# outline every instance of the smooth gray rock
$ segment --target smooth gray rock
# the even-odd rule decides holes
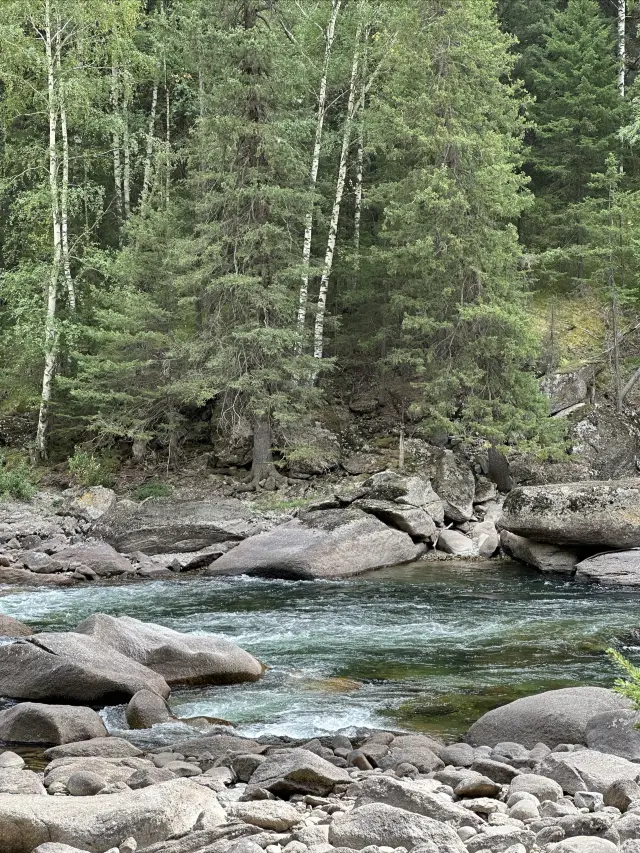
[[[97,774],[91,771],[78,771],[71,774],[66,785],[68,792],[71,796],[93,796],[99,793],[106,785],[105,780]]]
[[[588,836],[571,838],[549,846],[548,853],[617,853],[618,849],[617,845],[604,839]]]
[[[463,743],[454,743],[444,748],[439,754],[439,756],[445,765],[452,765],[456,767],[470,767],[474,760],[474,750],[469,744]]]
[[[603,712],[628,708],[629,701],[609,690],[597,687],[577,687],[549,691],[519,699],[486,713],[469,729],[466,739],[473,746],[487,745],[491,746],[508,739],[532,748],[540,741],[552,748],[561,743],[586,743],[586,725],[592,717]]]
[[[563,791],[562,786],[555,781],[546,777],[532,774],[522,774],[513,779],[510,784],[509,790],[509,794],[524,792],[532,794],[537,797],[540,802],[547,801],[558,801],[563,795]]]
[[[636,727],[640,722],[640,713],[632,710],[615,710],[596,715],[589,720],[586,727],[586,745],[590,748],[603,752],[618,755],[632,761],[640,761],[640,730]]]
[[[335,766],[319,756],[307,750],[301,749],[293,749],[280,753],[276,753],[267,757],[265,761],[257,767],[251,777],[249,785],[270,791],[278,796],[285,796],[300,793],[324,796],[332,791],[337,784],[351,783],[351,778],[346,771]]]
[[[140,690],[133,696],[126,707],[125,714],[128,725],[132,729],[147,729],[156,724],[167,722],[172,716],[165,700],[156,693],[148,690]]]
[[[45,750],[44,757],[50,761],[66,757],[95,757],[114,758],[137,757],[142,755],[142,751],[128,741],[117,737],[103,737],[68,743]]]
[[[121,502],[112,510],[101,517],[93,529],[95,534],[122,552],[140,551],[146,554],[197,551],[210,545],[254,535],[264,529],[264,522],[239,500],[229,499],[221,501],[187,501],[170,498],[154,498],[139,504]]]
[[[636,781],[640,776],[640,766],[617,756],[605,754],[592,750],[585,749],[572,752],[553,752],[537,768],[538,773],[558,782],[566,793],[573,795],[578,791],[594,791],[602,794],[617,780],[629,780]]]
[[[100,716],[92,708],[64,705],[53,705],[25,702],[0,712],[0,740],[7,742],[49,744],[62,744],[88,738],[96,738],[107,737],[108,732]]]
[[[14,638],[30,636],[34,633],[31,628],[19,621],[7,615],[0,613],[0,637],[7,637]]]
[[[535,842],[535,834],[530,830],[520,828],[516,825],[506,825],[502,826],[487,826],[484,831],[471,839],[467,843],[467,850],[471,853],[478,853],[482,850],[487,850],[491,853],[507,853],[510,847],[520,844],[524,846],[527,851],[531,849]]]
[[[189,780],[178,779],[144,789],[106,796],[76,797],[53,797],[0,795],[0,835],[3,853],[31,853],[37,846],[46,842],[64,843],[85,849],[91,853],[101,853],[111,847],[116,847],[128,836],[134,837],[141,848],[191,832],[194,828],[205,829],[216,827],[225,822],[225,815],[214,793]]]
[[[569,574],[573,574],[580,557],[577,551],[551,544],[534,541],[506,530],[501,530],[500,541],[503,549],[508,556],[544,572],[553,572]]]
[[[336,578],[357,575],[369,570],[413,561],[423,553],[424,545],[414,543],[408,534],[391,528],[376,518],[354,507],[342,509],[308,512],[295,519],[268,532],[247,539],[214,563],[205,573],[213,576],[246,574],[254,576],[293,579]]]
[[[0,768],[0,794],[12,794],[19,795],[23,794],[36,795],[46,795],[46,790],[38,774],[30,770],[15,768]]]
[[[640,839],[640,814],[633,812],[628,812],[621,818],[615,822],[614,827],[620,838],[621,842],[632,840]]]
[[[493,556],[500,546],[500,538],[493,521],[489,520],[485,520],[478,523],[473,524],[469,535],[476,547],[479,556],[489,558]]]
[[[626,779],[618,779],[604,791],[603,796],[605,806],[611,806],[617,808],[624,813],[633,801],[640,801],[640,787],[637,782]]]
[[[379,519],[387,525],[409,534],[414,541],[429,542],[436,532],[436,524],[429,514],[419,507],[398,504],[391,502],[366,498],[354,501],[353,506],[363,510]]]
[[[453,556],[468,557],[476,557],[479,553],[477,543],[460,531],[453,529],[444,529],[439,532],[437,543],[437,549]]]
[[[93,571],[98,577],[109,577],[135,573],[131,562],[105,542],[82,542],[71,545],[55,554],[55,561],[61,564],[68,572],[78,568],[85,567]]]
[[[229,817],[258,827],[276,832],[286,832],[305,818],[305,813],[302,813],[291,804],[277,800],[273,801],[264,800],[260,801],[235,803],[228,806],[227,813]]]
[[[94,522],[110,511],[114,509],[117,502],[117,496],[112,489],[99,485],[87,489],[80,494],[76,495],[63,503],[63,509],[65,513],[87,521]]]
[[[632,548],[640,546],[640,478],[614,481],[590,481],[514,488],[508,495],[504,505],[499,527],[534,540],[559,544],[585,546],[609,546],[613,548]]]
[[[578,563],[576,567],[576,580],[589,581],[611,586],[640,586],[640,549],[599,554]]]
[[[25,766],[25,762],[23,758],[14,752],[9,750],[6,750],[0,753],[0,769],[21,769]]]
[[[169,685],[180,684],[224,684],[258,680],[265,669],[260,662],[229,640],[214,636],[197,636],[178,632],[166,627],[144,622],[127,616],[115,617],[99,613],[91,616],[77,626],[76,631],[91,637],[98,642],[160,674]]]
[[[443,768],[444,764],[440,758],[428,747],[413,746],[396,746],[395,741],[391,748],[387,754],[379,759],[378,766],[384,769],[395,769],[399,764],[409,763],[416,767],[420,773],[429,773]]]
[[[406,476],[390,470],[385,470],[367,479],[362,485],[362,490],[366,492],[368,497],[386,501],[393,501],[399,504],[422,508],[439,526],[444,523],[444,509],[443,502],[438,494],[434,490],[429,480],[416,476]]]
[[[166,698],[169,694],[169,686],[159,674],[86,635],[77,633],[41,633],[9,645],[0,645],[0,694],[11,698],[30,700],[61,701],[73,703],[114,704],[128,699],[141,689],[147,688]]]
[[[467,521],[473,517],[473,503],[475,496],[475,479],[470,467],[464,460],[460,460],[451,450],[445,450],[437,461],[435,475],[433,479],[434,489],[444,502],[444,509],[445,517],[456,523]]]
[[[329,828],[329,843],[337,847],[345,847],[355,850],[360,850],[371,845],[393,847],[403,847],[410,851],[422,844],[430,842],[435,844],[439,853],[466,853],[466,848],[453,828],[430,818],[382,803],[373,803],[354,809],[351,813],[336,815]]]
[[[584,371],[577,370],[564,373],[555,373],[546,375],[540,382],[541,391],[549,398],[549,414],[555,414],[585,401],[588,393],[588,386],[585,378]]]

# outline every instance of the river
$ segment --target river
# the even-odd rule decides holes
[[[306,582],[250,579],[180,578],[168,581],[62,589],[3,590],[0,610],[40,630],[69,630],[93,612],[132,616],[186,632],[223,634],[260,658],[269,668],[262,681],[240,686],[176,689],[169,703],[178,717],[210,716],[230,720],[242,735],[279,734],[305,737],[353,726],[388,727],[433,732],[455,739],[483,712],[513,698],[550,688],[582,684],[611,686],[615,675],[603,649],[640,622],[637,592],[578,584],[558,576],[546,576],[508,561],[473,562],[422,562],[380,571],[353,580]],[[105,715],[113,731],[120,729],[122,709],[108,709]]]

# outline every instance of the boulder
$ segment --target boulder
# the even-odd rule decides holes
[[[466,846],[469,853],[480,853],[480,851],[489,851],[489,853],[515,853],[524,849],[529,852],[535,843],[536,837],[532,831],[521,828],[517,825],[508,825],[486,826],[483,832],[469,839]]]
[[[122,552],[141,551],[146,554],[196,551],[211,545],[231,540],[240,540],[260,532],[264,525],[253,515],[250,509],[238,500],[230,499],[222,501],[184,501],[171,498],[154,498],[139,504],[121,502],[112,510],[100,518],[94,528],[94,533]]]
[[[148,690],[140,690],[132,697],[127,706],[125,714],[128,725],[132,729],[147,729],[156,724],[167,722],[172,716],[165,700],[156,693]]]
[[[257,767],[250,779],[249,785],[267,790],[281,797],[296,794],[312,794],[324,796],[332,791],[336,785],[351,782],[351,778],[346,771],[335,766],[314,753],[304,749],[293,749],[271,755]]]
[[[41,633],[8,645],[0,645],[0,695],[11,698],[38,701],[102,704],[117,704],[130,698],[139,690],[147,688],[166,698],[169,694],[169,686],[159,674],[86,635],[77,633]]]
[[[16,566],[9,567],[11,568],[0,567],[0,585],[21,586],[50,586],[63,587],[72,586],[82,581],[82,579],[65,573],[43,574],[30,571]]]
[[[640,787],[637,782],[626,779],[618,779],[604,791],[603,798],[605,806],[610,806],[618,809],[622,812],[626,812],[633,801],[640,801]]]
[[[210,762],[208,766],[213,766],[215,761],[223,757],[248,754],[261,754],[266,750],[266,746],[251,739],[222,734],[215,734],[207,736],[176,741],[172,745],[173,750],[183,755],[196,757],[200,761],[205,760]]]
[[[637,781],[640,777],[640,765],[628,761],[621,757],[604,754],[594,750],[584,749],[571,752],[554,752],[547,756],[537,768],[537,772],[541,775],[554,780],[560,784],[565,792],[572,795],[579,791],[597,792],[603,794],[615,782],[619,780]]]
[[[117,499],[115,492],[111,489],[99,485],[90,488],[73,497],[63,505],[64,513],[78,517],[87,521],[94,522],[116,507]]]
[[[452,451],[444,450],[437,462],[436,473],[433,479],[433,487],[444,503],[444,511],[445,517],[456,523],[468,521],[474,516],[473,505],[475,494],[475,480],[472,470],[463,460],[458,459]]]
[[[263,801],[245,802],[231,804],[227,812],[229,817],[260,828],[277,832],[285,832],[303,820],[306,816],[288,803],[276,800],[277,801],[261,800]]]
[[[39,776],[35,772],[26,769],[6,768],[0,768],[0,794],[29,795],[47,795],[46,790]]]
[[[44,751],[44,757],[51,762],[59,758],[76,757],[93,757],[116,758],[136,757],[142,755],[142,751],[128,741],[117,737],[102,737],[64,744],[52,747]]]
[[[444,505],[440,497],[434,490],[429,480],[416,476],[406,476],[393,471],[387,470],[376,474],[363,482],[362,488],[369,498],[421,508],[426,511],[437,524],[441,525],[444,520]]]
[[[586,727],[590,719],[603,712],[628,708],[628,700],[607,689],[596,687],[577,687],[549,691],[519,699],[486,713],[469,729],[466,739],[472,746],[493,745],[509,739],[532,749],[539,741],[552,748],[561,743],[585,744],[586,740]]]
[[[486,520],[478,523],[473,524],[469,535],[476,548],[479,556],[489,558],[493,556],[500,546],[500,537],[492,520]]]
[[[450,529],[444,529],[439,532],[437,543],[437,549],[453,556],[468,557],[473,557],[478,556],[478,551],[477,544],[470,538],[458,530]]]
[[[585,401],[588,393],[588,388],[584,370],[549,374],[542,379],[540,383],[541,390],[549,399],[549,414],[555,414]]]
[[[51,744],[57,745],[89,738],[107,737],[108,733],[102,719],[93,709],[79,706],[53,705],[24,702],[0,712],[0,740],[5,742]]]
[[[289,471],[294,477],[298,474],[320,475],[325,474],[337,468],[340,462],[341,454],[340,440],[336,434],[319,423],[304,423],[285,427],[282,435]]]
[[[640,713],[632,710],[616,710],[598,714],[589,720],[586,727],[586,745],[591,749],[624,757],[631,761],[640,762],[640,731],[637,727],[640,723]]]
[[[218,802],[215,793],[189,780],[177,779],[143,789],[105,796],[73,797],[53,797],[0,795],[0,835],[3,853],[30,853],[39,845],[48,842],[65,843],[95,853],[101,853],[119,844],[130,835],[136,839],[140,848],[191,832],[195,829],[206,829],[221,825],[225,820],[225,814]]]
[[[577,551],[546,543],[536,542],[506,530],[502,530],[500,536],[501,545],[506,554],[514,559],[524,563],[544,572],[552,572],[573,574],[580,557]]]
[[[32,629],[15,619],[5,614],[0,614],[0,637],[5,637],[16,638],[30,636],[33,634]]]
[[[420,782],[402,781],[388,776],[380,775],[367,778],[360,784],[355,803],[355,808],[372,803],[383,803],[445,823],[450,822],[456,825],[470,825],[478,828],[484,824],[483,820],[462,806],[434,793]]]
[[[382,803],[372,803],[356,808],[348,814],[336,815],[329,828],[329,843],[336,847],[349,848],[353,850],[361,850],[372,845],[395,848],[403,847],[410,851],[429,842],[435,845],[439,853],[466,853],[466,849],[453,827],[416,813]]]
[[[357,507],[381,520],[387,525],[408,533],[414,541],[427,542],[436,534],[436,526],[430,515],[422,508],[366,498],[355,501],[353,506]]]
[[[385,457],[372,453],[353,453],[341,461],[341,466],[348,474],[355,475],[365,474],[369,475],[383,471],[386,466],[386,462]]]
[[[226,684],[258,680],[265,669],[260,662],[230,641],[218,637],[183,634],[166,627],[144,622],[127,616],[115,617],[104,614],[94,614],[79,624],[75,630],[80,634],[89,636],[102,645],[110,647],[129,658],[160,674],[168,684]]]
[[[308,512],[295,519],[268,532],[247,539],[214,563],[206,572],[210,575],[248,575],[294,579],[337,578],[357,575],[369,570],[413,561],[423,553],[424,545],[414,543],[407,533],[390,528],[378,519],[354,507],[350,508]]]
[[[153,764],[145,758],[112,759],[96,757],[84,757],[82,758],[68,758],[58,759],[52,762],[45,768],[44,777],[44,784],[49,789],[54,785],[67,787],[70,778],[76,774],[89,773],[100,778],[103,786],[114,783],[128,783],[129,779],[136,771],[153,769]]]
[[[576,580],[595,582],[605,585],[620,586],[640,586],[640,549],[631,549],[633,550],[604,553],[596,555],[580,562],[576,566]]]
[[[77,771],[69,776],[66,785],[69,795],[74,796],[93,796],[101,792],[106,786],[105,780],[97,774],[91,771]]]
[[[579,836],[567,839],[555,844],[551,844],[547,849],[549,853],[617,853],[618,849],[617,845],[608,840],[591,836]]]
[[[526,773],[515,777],[510,784],[509,791],[509,795],[523,792],[534,795],[540,802],[549,801],[555,802],[563,797],[563,789],[557,782],[552,779],[530,773]]]
[[[513,533],[539,541],[568,545],[589,546],[609,546],[615,548],[633,548],[640,545],[640,479],[629,480],[578,482],[554,485],[519,487],[511,491],[505,502],[499,526]]]
[[[126,558],[109,545],[103,542],[89,543],[85,542],[71,545],[55,554],[55,562],[59,563],[67,570],[72,571],[79,568],[88,568],[100,577],[108,577],[122,575],[135,572],[132,565]]]

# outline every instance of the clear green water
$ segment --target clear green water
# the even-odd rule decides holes
[[[256,684],[174,691],[171,709],[180,717],[209,716],[230,720],[244,734],[277,733],[303,737],[355,725],[392,726],[458,736],[484,711],[517,697],[549,688],[581,684],[612,685],[615,674],[602,650],[640,622],[638,593],[577,584],[561,577],[548,577],[508,562],[494,561],[483,564],[443,562],[415,564],[381,571],[354,580],[331,582],[291,582],[238,578],[229,580],[198,578],[140,584],[56,590],[31,590],[0,595],[0,610],[43,630],[67,630],[93,612],[125,614],[187,632],[220,634],[233,639],[270,666],[265,678]],[[108,712],[112,726],[118,728],[119,712]]]

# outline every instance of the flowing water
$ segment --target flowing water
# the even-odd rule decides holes
[[[0,610],[41,630],[68,630],[93,612],[132,616],[186,632],[224,635],[259,657],[269,668],[262,681],[245,685],[174,690],[170,704],[175,715],[184,718],[207,716],[233,721],[241,735],[282,734],[304,737],[352,726],[373,726],[437,732],[453,738],[461,734],[481,713],[506,701],[545,689],[585,683],[610,686],[615,676],[604,649],[640,622],[639,596],[632,591],[577,584],[558,576],[546,576],[507,561],[482,563],[426,562],[384,570],[345,581],[290,582],[276,580],[195,578],[117,586],[7,591],[0,599]],[[121,708],[106,713],[112,730],[120,728]]]

